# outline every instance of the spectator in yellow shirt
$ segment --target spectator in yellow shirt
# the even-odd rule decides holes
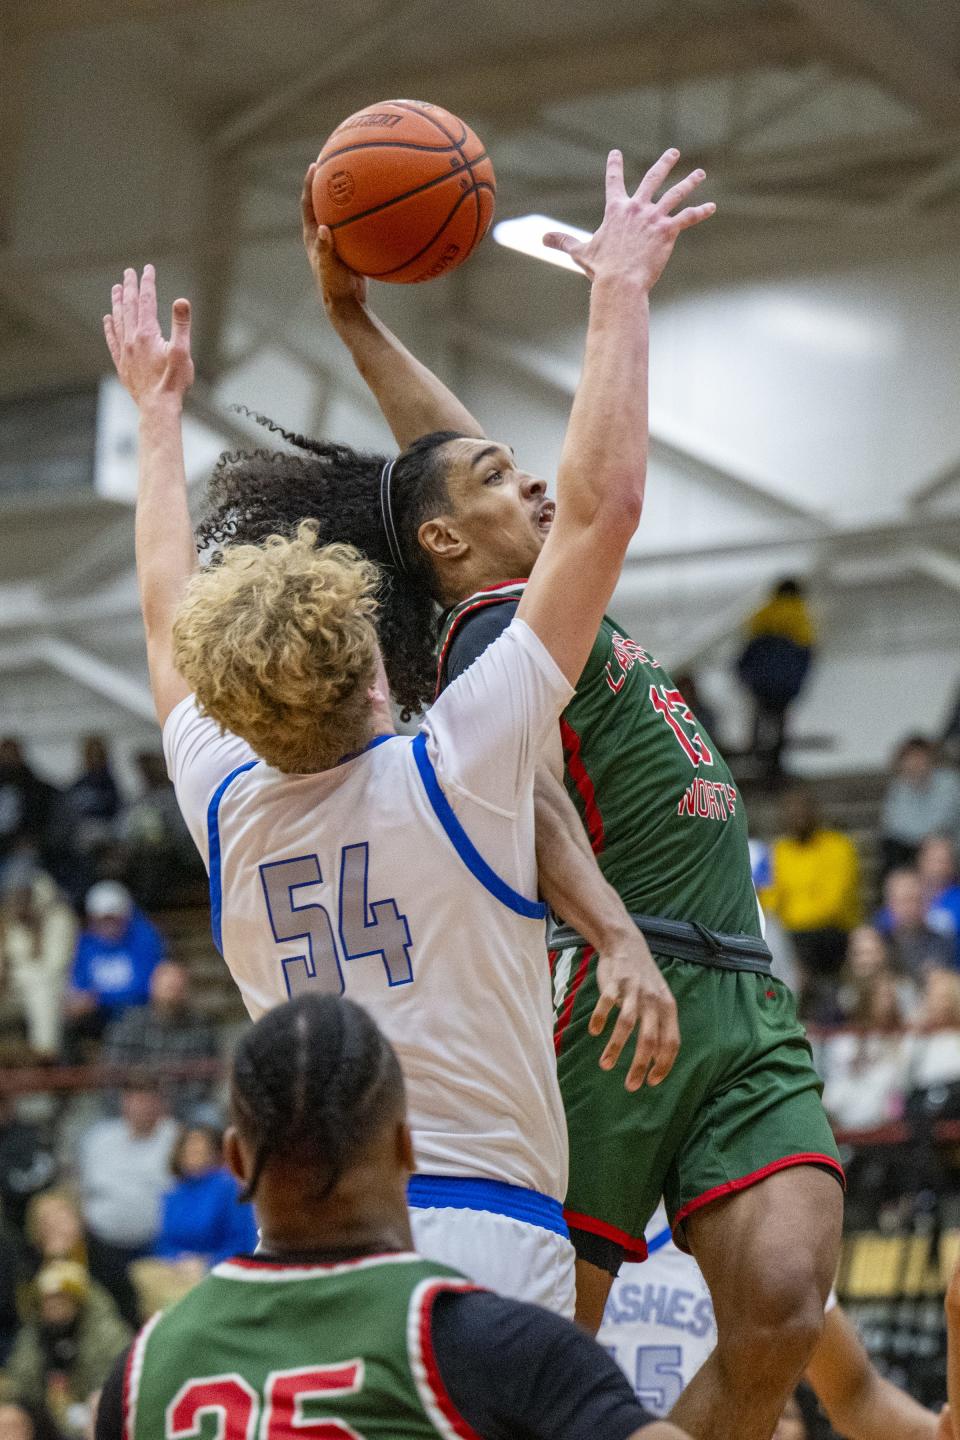
[[[806,786],[791,789],[784,798],[783,809],[786,834],[775,842],[772,850],[771,883],[760,895],[762,905],[776,916],[793,941],[798,967],[798,1000],[801,1013],[808,1018],[820,1018],[833,1012],[835,981],[844,961],[848,934],[861,920],[857,850],[847,836],[822,826],[815,796]]]

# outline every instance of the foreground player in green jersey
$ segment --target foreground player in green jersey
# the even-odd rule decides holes
[[[807,1046],[788,991],[771,977],[750,876],[742,802],[722,758],[658,662],[607,619],[564,720],[565,780],[581,818],[545,766],[537,815],[541,890],[557,912],[584,934],[586,909],[631,911],[659,922],[645,927],[679,1011],[683,1045],[675,1065],[663,1023],[650,1084],[635,1096],[604,1080],[588,1018],[596,994],[592,952],[572,939],[553,959],[558,995],[558,1064],[572,1147],[568,1219],[578,1254],[578,1319],[595,1329],[621,1259],[643,1256],[643,1228],[663,1191],[679,1242],[691,1248],[709,1284],[718,1324],[718,1348],[680,1400],[677,1420],[696,1435],[766,1440],[818,1338],[839,1249],[842,1174]],[[405,451],[395,461],[293,436],[301,453],[228,458],[215,477],[201,541],[258,541],[275,529],[288,534],[304,516],[318,519],[323,539],[349,540],[384,567],[385,591],[377,621],[394,697],[411,710],[434,696],[436,616],[445,610],[440,681],[460,672],[507,622],[520,585],[536,561],[554,513],[543,482],[520,469],[508,447],[490,441],[453,395],[367,309],[364,283],[337,263],[328,232],[317,232],[310,209],[308,173],[304,212],[305,239],[329,315]],[[591,245],[552,237],[590,274]],[[588,836],[606,879],[597,870],[583,836]]]
[[[236,1049],[231,1086],[232,1121],[224,1146],[231,1168],[255,1199],[263,1237],[260,1253],[220,1263],[185,1299],[149,1322],[117,1364],[98,1405],[96,1440],[251,1440],[292,1440],[299,1431],[318,1440],[422,1440],[434,1436],[500,1440],[521,1435],[546,1440],[687,1440],[674,1425],[650,1420],[612,1359],[572,1324],[542,1309],[478,1290],[454,1272],[414,1254],[405,1196],[414,1161],[399,1064],[391,1046],[365,1010],[339,997],[310,995],[272,1010],[246,1032]]]

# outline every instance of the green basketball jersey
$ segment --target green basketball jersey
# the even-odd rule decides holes
[[[663,667],[609,618],[605,616],[574,696],[561,718],[566,787],[581,816],[601,869],[631,911],[668,919],[694,921],[720,932],[760,935],[759,913],[751,875],[745,808],[731,774],[716,746],[688,707]],[[439,689],[446,683],[446,658],[459,625],[482,608],[521,598],[523,581],[506,583],[467,598],[447,614],[439,641]]]
[[[291,1440],[300,1428],[316,1440],[364,1440],[364,1436],[408,1440],[458,1434],[459,1417],[450,1402],[433,1359],[430,1310],[439,1292],[475,1288],[453,1271],[410,1253],[374,1256],[325,1265],[280,1264],[256,1259],[236,1259],[220,1265],[181,1301],[146,1325],[131,1350],[124,1392],[125,1440]]]

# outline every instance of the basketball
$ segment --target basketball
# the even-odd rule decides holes
[[[488,229],[494,212],[496,183],[492,164],[479,138],[463,121],[439,106],[412,100],[390,100],[366,107],[345,120],[330,136],[319,155],[311,194],[317,223],[332,229],[336,251],[345,264],[362,275],[391,283],[418,283],[449,273],[467,259]]]

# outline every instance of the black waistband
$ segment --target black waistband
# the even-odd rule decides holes
[[[727,934],[716,932],[696,922],[675,921],[632,913],[631,918],[644,935],[653,951],[665,956],[729,970],[746,971],[766,975],[771,973],[772,955],[763,939],[741,934]],[[547,935],[550,949],[562,949],[584,946],[587,942],[572,927],[554,924]]]

